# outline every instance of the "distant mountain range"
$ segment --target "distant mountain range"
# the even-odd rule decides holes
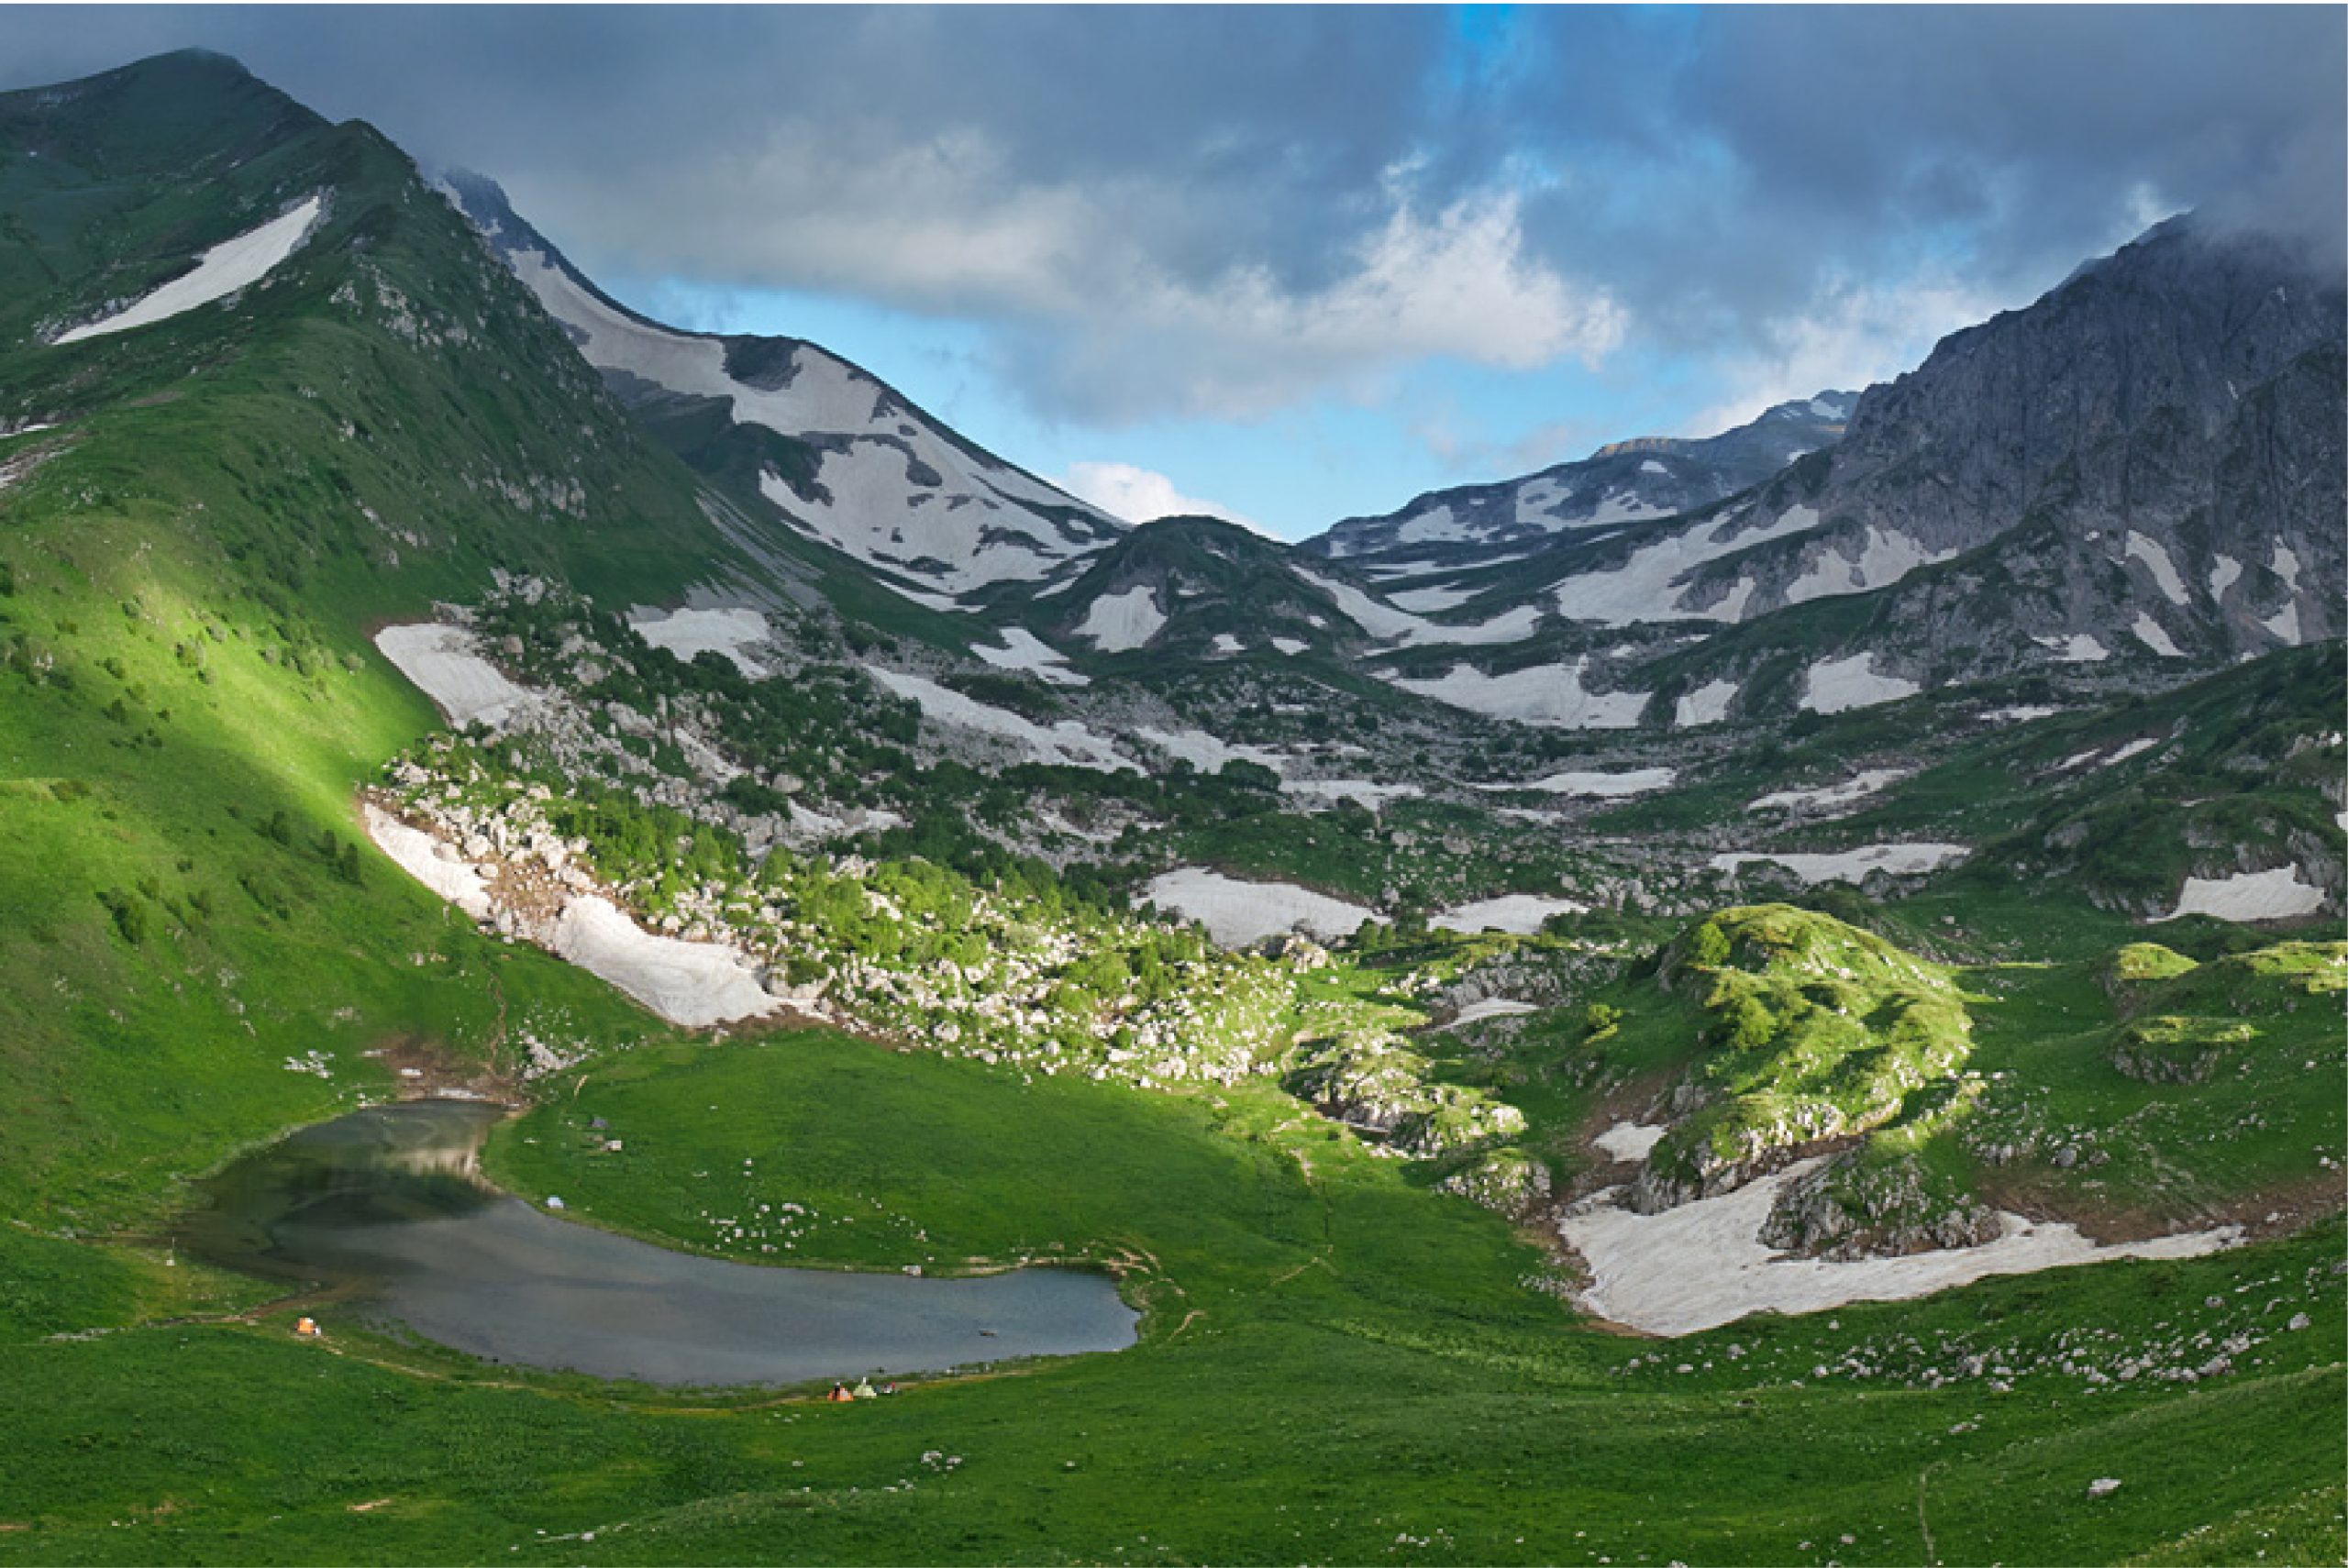
[[[1300,547],[1306,551],[1354,563],[1383,575],[1487,562],[1570,532],[1588,537],[1591,531],[1693,511],[1758,483],[1797,458],[1840,440],[1858,394],[1831,392],[1771,408],[1752,423],[1701,440],[1648,437],[1619,441],[1581,460],[1560,464],[1523,478],[1428,492],[1391,514],[1344,520]]]
[[[923,606],[1022,626],[1076,659],[1146,649],[1205,659],[1312,646],[1425,692],[1494,714],[1565,721],[1589,709],[1573,692],[1620,693],[1605,712],[1658,721],[1879,700],[1978,676],[2039,667],[2092,681],[2162,682],[2340,631],[2342,292],[2267,238],[2214,234],[2178,219],[2079,271],[2039,302],[1951,337],[1918,370],[1864,393],[1825,391],[1709,439],[1638,438],[1516,479],[1430,492],[1385,515],[1347,519],[1296,547],[1235,546],[1199,520],[1165,525],[1129,559],[1126,525],[972,444],[875,378],[809,342],[682,333],[627,310],[599,290],[481,176],[450,175],[443,186],[646,426],[747,512],[765,513]],[[1201,564],[1245,548],[1247,586],[1176,580],[1168,541],[1185,528],[1216,538],[1173,552]],[[1289,610],[1249,627],[1268,595]]]

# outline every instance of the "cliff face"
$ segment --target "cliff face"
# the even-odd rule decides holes
[[[1744,620],[1811,598],[1883,588],[1858,639],[1905,673],[1940,681],[2033,663],[2150,659],[2182,671],[2340,634],[2343,585],[2343,289],[2271,239],[2211,234],[2178,219],[2086,270],[2037,303],[1946,338],[1919,370],[1865,393],[1811,500],[1820,525],[1706,564],[1689,578],[1689,602],[1743,592]]]

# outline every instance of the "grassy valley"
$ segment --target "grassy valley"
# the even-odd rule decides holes
[[[1068,598],[1002,589],[969,613],[912,602],[852,558],[751,513],[759,465],[804,458],[699,404],[624,405],[458,211],[370,127],[327,124],[216,56],[179,54],[0,105],[0,1562],[2195,1562],[2340,1561],[2348,1540],[2348,1273],[2340,644],[2319,643],[2136,695],[2001,676],[1871,708],[1670,729],[1569,730],[1468,714],[1392,685],[1449,650],[1367,659],[1331,595],[1262,538],[1195,517],[1131,530],[1068,575]],[[481,1178],[567,1220],[739,1264],[956,1275],[1027,1265],[1106,1273],[1141,1320],[1128,1351],[940,1369],[890,1397],[835,1406],[814,1386],[664,1388],[467,1358],[330,1297],[203,1265],[173,1240],[198,1178],[294,1130],[364,1105],[452,1090],[505,1101]],[[1798,1269],[1906,1265],[2036,1226],[2106,1244],[2224,1232],[2201,1254],[2117,1258],[1659,1334],[1597,1315],[1607,1281],[1559,1230],[1576,1213],[1667,1226],[1766,1193],[1764,1237]],[[60,342],[313,195],[321,216],[265,279],[150,326]],[[659,965],[717,954],[735,1005],[690,1021],[565,957],[562,919],[594,899]],[[1150,893],[1166,873],[1203,868],[1342,900],[1347,928],[1224,942]],[[428,621],[459,678],[516,695],[450,722],[376,638]],[[2184,889],[2291,867],[2319,900],[2276,918],[2171,913]],[[1833,855],[1942,840],[1958,853],[1925,867],[1819,878],[1722,854]],[[1081,635],[1091,604],[1139,591],[1170,624],[1163,647]],[[695,651],[643,607],[714,604],[759,631]],[[1066,650],[1039,670],[1013,632]]]

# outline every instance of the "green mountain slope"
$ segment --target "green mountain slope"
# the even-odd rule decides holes
[[[481,591],[501,569],[659,593],[726,556],[682,468],[648,443],[405,158],[365,126],[329,127],[216,56],[172,56],[73,85],[0,98],[0,166],[19,218],[0,240],[0,271],[51,281],[0,303],[0,411],[49,427],[0,442],[0,543],[6,784],[0,790],[1,1008],[8,1014],[0,1064],[15,1131],[0,1155],[0,1189],[17,1212],[86,1222],[123,1215],[239,1143],[327,1108],[341,1091],[283,1065],[324,1049],[359,1083],[390,1073],[359,1055],[392,1037],[418,1036],[482,1063],[533,1008],[638,1027],[596,987],[549,961],[493,953],[362,845],[353,850],[352,789],[435,716],[366,643],[372,624]],[[61,346],[40,341],[39,324],[83,318],[184,268],[191,256],[313,193],[328,203],[316,232],[258,286],[154,325]],[[183,161],[193,145],[219,172],[193,181]]]

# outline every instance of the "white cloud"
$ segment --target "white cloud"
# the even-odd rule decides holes
[[[1079,401],[1113,397],[1135,361],[1151,364],[1186,412],[1228,417],[1256,415],[1334,388],[1357,398],[1374,398],[1383,378],[1414,361],[1441,357],[1504,370],[1531,370],[1569,357],[1593,367],[1624,342],[1629,315],[1608,292],[1571,282],[1529,253],[1520,226],[1518,198],[1509,192],[1471,196],[1426,217],[1390,187],[1391,208],[1380,227],[1358,240],[1340,274],[1317,290],[1291,290],[1261,266],[1235,268],[1204,286],[1159,276],[1136,276],[1116,309],[1094,316],[1081,346],[1055,367],[1067,392]]]
[[[1822,289],[1805,312],[1769,322],[1761,331],[1766,345],[1756,352],[1722,359],[1716,372],[1723,392],[1720,400],[1689,422],[1689,435],[1709,436],[1748,422],[1774,404],[1828,390],[1859,390],[1920,366],[1941,337],[2028,300],[2000,300],[1944,277],[1928,276],[1885,287],[1838,282]]]
[[[1203,515],[1227,521],[1270,537],[1270,531],[1246,516],[1219,503],[1181,494],[1168,476],[1133,465],[1114,462],[1073,462],[1055,482],[1072,494],[1127,522],[1137,524],[1169,515]]]
[[[1003,149],[981,133],[959,130],[845,164],[812,127],[786,124],[750,146],[716,149],[657,191],[617,271],[759,278],[763,283],[836,293],[930,315],[990,321],[1003,337],[1004,369],[1040,408],[1101,424],[1170,412],[1250,418],[1329,392],[1371,400],[1390,375],[1430,357],[1523,371],[1571,358],[1593,366],[1624,342],[1630,316],[1611,291],[1570,280],[1533,252],[1514,189],[1487,189],[1434,208],[1413,202],[1397,171],[1379,184],[1371,224],[1336,249],[1336,267],[1306,283],[1252,256],[1209,271],[1169,264],[1163,214],[1186,208],[1186,191],[1154,176],[1042,183],[1022,176]],[[541,226],[555,236],[594,226],[597,193],[583,184],[548,193]]]

